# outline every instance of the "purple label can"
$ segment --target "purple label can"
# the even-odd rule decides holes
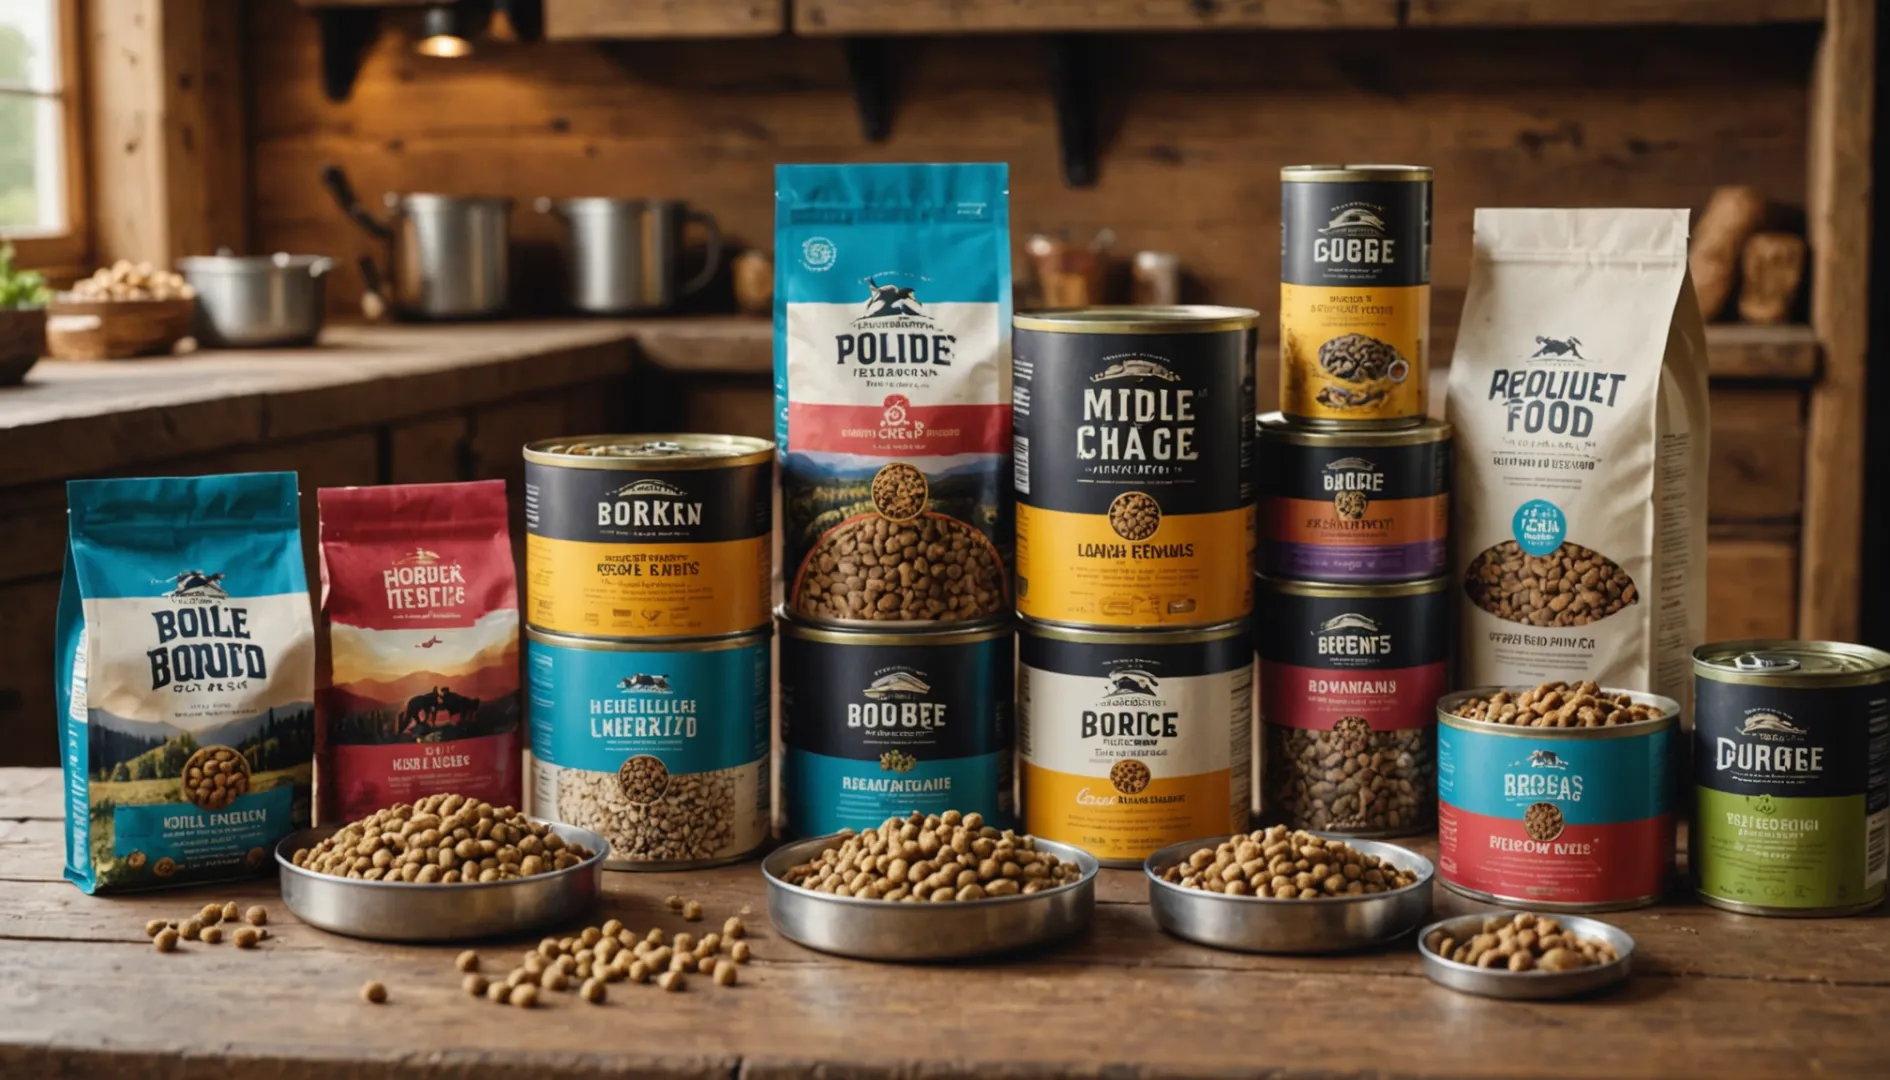
[[[1260,502],[1257,568],[1266,577],[1342,583],[1386,583],[1416,580],[1445,574],[1452,479],[1451,426],[1430,419],[1405,429],[1313,430],[1290,423],[1279,412],[1259,417],[1256,485]]]

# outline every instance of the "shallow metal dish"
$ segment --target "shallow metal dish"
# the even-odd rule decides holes
[[[1095,909],[1095,880],[1100,867],[1094,857],[1077,848],[1039,839],[1035,849],[1079,865],[1081,875],[1076,882],[1032,894],[953,903],[904,903],[834,896],[787,883],[783,876],[789,868],[818,856],[823,847],[841,841],[838,834],[788,844],[764,858],[761,868],[767,884],[769,914],[776,929],[792,941],[825,952],[862,959],[893,961],[936,961],[965,959],[1022,949],[1073,935],[1088,927]]]
[[[1564,972],[1527,971],[1521,972],[1482,968],[1446,959],[1431,950],[1425,943],[1435,930],[1443,929],[1460,938],[1465,931],[1474,936],[1487,918],[1504,912],[1488,912],[1445,919],[1424,927],[1417,942],[1426,976],[1439,985],[1467,994],[1510,1000],[1541,1000],[1570,997],[1589,993],[1623,981],[1630,973],[1635,940],[1623,930],[1595,919],[1556,913],[1542,913],[1579,937],[1601,940],[1613,947],[1619,958],[1613,962]]]
[[[595,832],[557,823],[546,823],[567,842],[579,843],[595,854],[575,867],[522,879],[483,883],[425,884],[366,881],[316,873],[296,867],[292,861],[296,849],[311,847],[340,830],[333,826],[298,831],[281,840],[276,849],[283,900],[298,919],[324,930],[353,937],[390,941],[456,941],[514,934],[574,920],[593,907],[598,897],[609,843]]]
[[[1310,900],[1234,896],[1187,888],[1162,880],[1162,873],[1204,846],[1211,849],[1226,840],[1225,836],[1171,845],[1150,855],[1144,864],[1153,916],[1163,930],[1187,940],[1216,948],[1246,952],[1295,954],[1339,952],[1360,949],[1394,940],[1420,925],[1431,915],[1433,864],[1412,850],[1388,843],[1315,833],[1327,839],[1342,840],[1357,851],[1384,859],[1399,869],[1416,871],[1419,880],[1406,888],[1371,895]]]

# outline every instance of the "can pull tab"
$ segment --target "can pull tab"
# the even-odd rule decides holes
[[[1799,661],[1793,658],[1757,653],[1745,653],[1736,657],[1733,662],[1735,669],[1744,672],[1778,672],[1794,670],[1800,667]]]

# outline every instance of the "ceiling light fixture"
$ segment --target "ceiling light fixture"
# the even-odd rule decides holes
[[[451,5],[429,7],[423,14],[422,35],[415,45],[415,51],[420,55],[438,58],[461,58],[472,55],[474,49],[460,12]]]

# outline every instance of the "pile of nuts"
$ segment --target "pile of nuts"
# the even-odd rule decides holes
[[[180,941],[200,941],[205,944],[219,944],[223,939],[223,925],[234,926],[230,939],[239,949],[252,949],[270,936],[266,926],[268,919],[267,909],[259,905],[243,910],[233,900],[222,904],[208,903],[197,913],[183,920],[150,919],[143,929],[158,952],[174,952]],[[244,925],[236,925],[240,919]]]
[[[1529,625],[1567,627],[1592,624],[1638,601],[1637,588],[1624,569],[1591,549],[1565,542],[1546,555],[1536,556],[1524,552],[1516,541],[1510,540],[1483,551],[1466,568],[1464,588],[1474,604],[1498,618]]]
[[[196,296],[194,288],[175,272],[159,270],[147,262],[133,263],[127,260],[119,260],[111,266],[98,269],[93,275],[74,284],[70,292],[72,299],[84,301],[130,301],[190,299]]]
[[[1603,690],[1591,680],[1573,684],[1561,681],[1547,682],[1519,693],[1501,690],[1487,697],[1472,697],[1458,705],[1451,715],[1482,722],[1535,727],[1609,727],[1663,718],[1665,713],[1656,706],[1635,703],[1628,693]]]
[[[1231,838],[1212,850],[1203,847],[1164,871],[1162,879],[1182,887],[1232,895],[1266,898],[1311,900],[1388,892],[1416,884],[1417,873],[1392,866],[1376,856],[1360,853],[1345,843],[1278,826]]]
[[[823,618],[886,621],[958,621],[983,617],[1003,609],[1003,571],[987,538],[962,522],[932,514],[901,524],[873,514],[831,530],[810,555],[792,605],[795,612]]]
[[[574,993],[591,1004],[603,1004],[608,997],[607,984],[619,982],[655,983],[669,993],[685,990],[687,974],[709,975],[717,986],[730,987],[738,983],[737,966],[748,963],[752,954],[740,916],[728,917],[720,933],[710,932],[698,939],[686,931],[670,938],[658,927],[638,935],[615,918],[565,938],[544,938],[534,950],[523,953],[521,964],[496,981],[481,973],[482,961],[478,953],[468,949],[457,956],[456,967],[462,975],[462,989],[469,995],[522,1008],[538,1007],[546,993]],[[700,904],[672,897],[672,908],[700,918]]]
[[[789,884],[838,896],[901,902],[963,902],[1032,893],[1076,882],[1082,875],[1078,866],[1036,849],[1034,837],[984,826],[982,815],[949,810],[943,814],[888,818],[878,829],[856,834],[848,831],[809,862],[791,867],[783,876]]]
[[[292,858],[295,866],[312,872],[362,880],[441,884],[488,882],[534,876],[574,867],[595,854],[578,844],[568,844],[545,824],[533,822],[511,807],[497,807],[456,794],[427,796],[414,804],[401,803],[350,824],[313,847],[298,849]]]
[[[1493,916],[1483,919],[1481,931],[1467,941],[1460,941],[1441,928],[1426,937],[1423,946],[1439,957],[1485,969],[1504,968],[1513,972],[1540,971],[1561,972],[1615,962],[1619,958],[1613,947],[1600,940],[1581,938],[1563,929],[1556,919],[1524,912],[1511,917]]]
[[[1330,731],[1266,725],[1269,800],[1292,826],[1316,830],[1384,833],[1414,830],[1428,821],[1434,809],[1433,784],[1434,778],[1433,729],[1374,731],[1363,717],[1342,717]]]

